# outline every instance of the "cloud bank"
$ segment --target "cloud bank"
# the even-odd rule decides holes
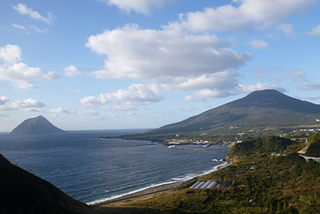
[[[0,96],[0,109],[1,111],[6,110],[18,110],[22,109],[25,111],[43,111],[40,109],[46,106],[44,103],[31,98],[29,98],[23,101],[16,100],[9,104],[7,104],[9,101],[10,100],[6,97],[2,96],[1,98]]]
[[[169,28],[181,28],[193,31],[202,31],[211,30],[216,32],[231,31],[248,31],[264,29],[274,25],[278,26],[279,25],[289,33],[288,29],[289,25],[281,25],[282,20],[293,14],[304,11],[317,3],[317,0],[259,0],[232,0],[233,4],[226,5],[215,8],[206,8],[202,11],[192,12],[185,14],[180,14],[180,21],[170,23]]]
[[[229,47],[234,44],[234,40],[224,40],[220,39],[215,35],[195,35],[184,32],[172,30],[164,30],[160,31],[149,29],[141,29],[136,25],[126,25],[125,27],[116,29],[111,31],[107,30],[101,34],[96,35],[89,38],[86,46],[96,53],[106,55],[104,69],[91,73],[97,78],[131,79],[142,80],[148,83],[157,84],[168,90],[174,89],[186,91],[191,90],[197,90],[205,88],[215,90],[219,88],[220,94],[226,94],[225,90],[229,90],[237,85],[235,77],[238,75],[236,70],[247,62],[251,58],[250,54],[242,54]]]
[[[29,67],[27,64],[20,62],[21,58],[21,48],[18,46],[9,44],[4,47],[0,47],[0,59],[3,59],[4,64],[0,65],[0,80],[11,81],[15,87],[23,89],[29,89],[36,88],[36,86],[29,83],[29,81],[34,80],[55,80],[60,76],[55,72],[51,71],[46,74],[42,73],[41,68],[37,67]]]
[[[92,96],[86,97],[80,100],[80,103],[85,107],[97,107],[99,106],[106,110],[119,111],[124,111],[131,110],[143,105],[147,105],[153,103],[158,102],[164,98],[160,94],[159,96],[160,91],[156,84],[151,84],[147,85],[141,84],[132,84],[125,90],[121,89],[116,92],[112,93],[103,93],[98,96]]]

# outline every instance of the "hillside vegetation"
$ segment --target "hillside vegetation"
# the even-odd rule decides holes
[[[308,141],[310,144],[310,145],[306,153],[306,155],[316,157],[320,157],[320,132],[319,132],[315,134],[308,139]]]
[[[312,161],[307,162],[296,153],[299,150],[304,147],[304,143],[300,142],[295,142],[287,139],[270,136],[260,138],[244,143],[237,144],[236,148],[231,150],[229,155],[239,155],[239,161],[232,164],[226,168],[200,177],[196,180],[205,181],[209,180],[221,182],[228,182],[232,185],[230,187],[209,189],[191,189],[187,188],[196,181],[193,181],[179,188],[166,192],[113,204],[107,206],[119,207],[161,209],[171,213],[281,213],[320,213],[320,164]],[[276,150],[283,153],[278,156],[271,156],[269,152]]]
[[[292,145],[296,142],[291,141],[290,139],[273,136],[263,136],[249,141],[245,141],[241,143],[236,144],[230,148],[229,153],[228,151],[227,159],[232,159],[236,157],[240,158],[243,157],[248,157],[252,155],[257,155],[262,154],[269,155],[272,153],[279,153],[281,154],[285,152],[288,146]]]

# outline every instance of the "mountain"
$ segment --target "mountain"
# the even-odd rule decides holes
[[[64,213],[68,214],[75,213],[91,213],[89,206],[70,197],[54,186],[50,183],[18,167],[12,164],[0,154],[0,205],[0,213],[17,214],[23,214]]]
[[[253,92],[243,98],[231,102],[216,108],[207,111],[177,123],[167,125],[160,128],[148,131],[147,134],[155,134],[181,132],[185,132],[205,130],[211,130],[217,128],[228,128],[232,125],[241,128],[261,128],[272,127],[293,126],[309,124],[316,124],[316,119],[320,118],[320,105],[315,104],[290,97],[275,90],[264,90]]]
[[[27,134],[46,133],[55,133],[64,132],[64,131],[58,128],[51,123],[44,117],[40,115],[40,116],[33,118],[28,119],[24,121],[11,131],[11,134]]]

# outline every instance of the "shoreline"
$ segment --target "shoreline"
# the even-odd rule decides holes
[[[140,190],[117,197],[104,200],[100,202],[94,203],[90,203],[87,205],[92,206],[98,206],[105,205],[113,203],[130,199],[138,197],[144,196],[155,193],[166,191],[173,189],[191,181],[192,180],[196,178],[184,181],[180,181],[171,183],[160,184],[156,186],[148,187],[144,189]]]
[[[95,202],[88,203],[89,206],[94,206],[92,207],[98,206],[102,206],[110,204],[117,202],[126,200],[139,197],[170,190],[197,179],[200,176],[195,177],[184,181],[180,181],[168,183],[160,184],[155,186],[149,187],[130,193],[116,197],[99,201]],[[222,164],[218,165],[215,167],[216,169],[210,172],[201,175],[199,176],[205,175],[222,169],[228,166],[229,165],[226,161]]]

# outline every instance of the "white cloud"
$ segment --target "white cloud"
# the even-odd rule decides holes
[[[0,96],[0,105],[3,105],[9,101],[9,98],[4,96]]]
[[[184,109],[179,109],[180,111],[189,112],[194,111],[198,109],[197,107],[187,107]]]
[[[134,109],[139,106],[146,105],[151,103],[158,102],[164,98],[159,95],[160,91],[156,84],[151,84],[146,85],[140,84],[132,84],[125,90],[121,89],[116,92],[112,93],[105,93],[101,94],[97,97],[93,96],[86,97],[80,100],[80,102],[83,106],[88,107],[103,106],[102,108],[106,110],[119,111],[125,111]],[[113,106],[104,106],[104,105],[111,104]]]
[[[253,40],[247,43],[250,45],[252,45],[253,48],[258,49],[266,49],[270,47],[269,44],[264,41],[260,40]]]
[[[77,90],[71,91],[73,90],[69,90],[65,92],[68,93],[81,93],[81,90]]]
[[[205,101],[206,101],[206,98],[219,98],[226,97],[231,95],[233,94],[227,91],[223,91],[215,89],[211,90],[212,89],[201,89],[203,90],[198,90],[194,92],[190,95],[184,97],[184,100],[188,102]]]
[[[96,116],[100,115],[100,113],[96,111],[92,110],[87,110],[83,111],[79,111],[78,114],[81,115],[87,115]]]
[[[223,70],[225,71],[221,71],[211,74],[205,74],[200,76],[194,77],[184,76],[186,77],[176,77],[174,78],[168,83],[163,84],[164,87],[167,87],[186,91],[187,90],[200,90],[205,88],[207,89],[226,90],[230,90],[234,88],[237,84],[236,78],[239,74],[234,70]]]
[[[29,36],[30,34],[23,25],[17,24],[13,24],[12,22],[12,26],[18,29],[24,30]]]
[[[150,14],[150,10],[153,8],[157,8],[162,6],[163,5],[167,2],[174,1],[172,0],[127,0],[99,0],[102,1],[106,2],[110,5],[114,5],[118,7],[120,9],[128,13],[132,12],[130,11],[134,11],[137,13],[143,14],[146,15]]]
[[[290,75],[294,82],[299,82],[306,81],[305,75],[304,72],[303,72],[299,70],[295,71],[287,71],[286,73]]]
[[[35,26],[30,26],[38,33],[43,33],[45,34],[50,30],[46,28],[44,29],[42,29],[42,30]]]
[[[29,81],[34,80],[55,80],[60,76],[55,72],[51,71],[47,74],[42,73],[41,68],[37,67],[30,67],[26,64],[21,62],[17,62],[21,59],[21,48],[18,46],[9,44],[4,47],[0,47],[0,58],[4,59],[4,64],[0,66],[0,80],[11,81],[15,87],[23,89],[37,88],[34,85],[29,83]]]
[[[97,115],[99,116],[94,117],[94,119],[99,120],[108,120],[111,118],[107,116]],[[112,115],[113,117],[115,116],[113,115]]]
[[[24,4],[19,4],[13,7],[13,9],[17,10],[20,14],[24,15],[28,15],[32,18],[38,20],[44,21],[45,22],[49,25],[53,23],[54,16],[50,13],[48,11],[48,15],[49,16],[45,17],[41,15],[36,11],[33,11],[32,8],[26,8],[28,7]]]
[[[26,111],[35,111],[46,106],[45,104],[41,102],[31,98],[29,98],[23,101],[16,100],[11,103],[7,105],[2,105],[0,106],[0,110],[18,110],[23,109]],[[8,99],[4,98],[5,102],[8,102]]]
[[[75,76],[81,75],[83,73],[82,71],[78,71],[76,66],[72,65],[71,65],[67,67],[66,67],[63,69],[66,76],[74,77]]]
[[[42,109],[38,108],[25,108],[24,111],[29,112],[44,112]]]
[[[274,77],[270,78],[270,81],[275,84],[276,84],[284,79],[277,76]]]
[[[51,113],[55,113],[53,114],[62,113],[70,114],[74,113],[74,111],[67,108],[56,108],[58,109],[52,109],[48,111]]]
[[[90,37],[86,46],[99,54],[103,54],[107,56],[105,63],[105,69],[93,72],[96,78],[140,79],[146,82],[154,83],[158,84],[167,89],[190,90],[201,89],[205,87],[216,88],[219,86],[223,89],[234,86],[235,78],[238,74],[234,71],[251,59],[250,54],[242,54],[227,47],[234,43],[234,41],[218,39],[216,35],[194,35],[183,32],[171,30],[158,31],[149,29],[143,30],[136,25],[128,25],[123,28],[120,28]]]
[[[180,15],[180,21],[171,23],[169,27],[177,28],[178,27],[195,31],[211,30],[221,32],[223,31],[236,30],[244,31],[249,30],[261,29],[269,27],[273,25],[279,25],[282,20],[288,16],[305,10],[317,3],[317,0],[258,0],[233,0],[234,5],[231,4],[222,6],[215,8],[206,8],[202,11],[188,13]]]
[[[277,40],[279,39],[279,37],[277,34],[276,36],[271,34],[267,34],[266,37],[270,39]]]
[[[249,93],[260,90],[273,89],[274,89],[281,92],[285,92],[286,90],[284,88],[274,85],[270,85],[266,83],[257,83],[254,85],[245,85],[239,84],[239,90],[245,93]]]
[[[303,83],[301,84],[303,88],[301,89],[304,90],[320,90],[320,84],[318,83],[308,82]]]
[[[49,71],[49,73],[48,74],[44,74],[42,75],[42,79],[47,80],[54,80],[60,77],[58,73],[57,72]]]
[[[14,87],[21,89],[34,89],[38,88],[38,87],[32,84],[29,84],[28,81],[24,81],[14,80],[13,82],[12,80],[12,85],[13,83]],[[0,71],[1,73],[1,69],[0,67]]]
[[[23,101],[19,101],[17,100],[11,103],[11,106],[17,109],[22,108],[30,108],[34,107],[39,108],[45,107],[45,103],[44,105],[42,102],[35,100],[31,98],[27,99]]]
[[[15,45],[13,45],[9,44],[4,47],[0,47],[0,58],[2,58],[5,62],[10,63],[14,63],[21,59],[21,48],[19,46]]]
[[[317,26],[313,28],[312,29],[311,31],[306,33],[306,35],[314,37],[319,36],[320,36],[320,25]]]
[[[269,69],[268,68],[267,66],[257,66],[251,71],[254,73],[267,73]]]
[[[290,24],[284,23],[279,25],[278,24],[277,29],[283,31],[287,36],[294,37],[295,32],[294,32],[292,24]]]

